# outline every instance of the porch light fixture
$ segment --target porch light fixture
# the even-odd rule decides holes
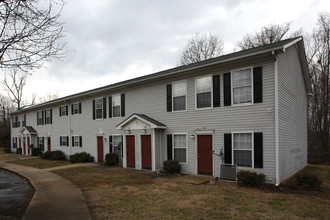
[[[146,133],[147,132],[146,129],[143,129],[143,133]]]
[[[189,137],[192,139],[196,138],[195,137],[195,135],[193,134]]]
[[[105,136],[104,139],[105,143],[107,140],[107,138]]]
[[[127,133],[130,134],[132,132],[129,130],[127,130]]]

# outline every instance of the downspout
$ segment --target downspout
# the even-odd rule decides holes
[[[278,100],[278,64],[277,57],[274,50],[273,52],[272,50],[272,55],[273,55],[275,60],[274,63],[274,74],[275,98],[275,183],[276,187],[278,187],[280,183],[279,166],[279,123],[279,115],[278,111],[279,107]]]
[[[71,148],[72,143],[71,124],[71,114],[69,112],[70,103],[68,103],[65,99],[64,101],[68,106],[68,113],[67,111],[68,116],[68,120],[69,134],[69,141],[68,139],[69,147],[69,156],[73,155],[72,154],[72,146]]]

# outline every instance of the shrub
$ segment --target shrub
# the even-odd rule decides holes
[[[303,173],[296,175],[296,182],[297,186],[303,188],[307,189],[320,190],[320,185],[321,187],[322,182],[316,175],[308,173]]]
[[[70,156],[69,158],[71,163],[77,163],[90,162],[94,162],[94,157],[90,155],[90,154],[86,152],[81,152],[83,153],[76,153]]]
[[[264,187],[266,180],[266,176],[263,174],[259,174],[255,172],[245,171],[239,171],[237,174],[237,178],[239,182],[240,183],[244,186],[249,186],[261,188]]]
[[[41,160],[42,159],[55,160],[66,160],[66,157],[63,151],[57,150],[55,151],[47,151],[40,155]]]
[[[22,154],[22,148],[17,148],[16,150],[16,154]]]
[[[31,155],[32,156],[38,156],[42,154],[42,152],[40,148],[32,148]]]
[[[41,160],[42,159],[49,159],[51,155],[51,151],[47,151],[43,153],[40,155]]]
[[[4,148],[4,152],[7,153],[11,153],[11,148],[6,148],[8,147]]]
[[[111,153],[109,153],[105,155],[105,159],[107,167],[108,166],[114,166],[119,164],[119,159],[117,154]]]
[[[181,167],[181,166],[178,161],[174,160],[167,160],[163,162],[163,168],[165,172],[165,173],[169,174],[180,173]]]

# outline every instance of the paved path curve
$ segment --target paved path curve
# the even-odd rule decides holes
[[[23,217],[23,220],[37,219],[40,220],[44,219],[51,220],[65,219],[76,220],[90,220],[91,218],[86,202],[79,188],[71,182],[53,173],[40,169],[20,165],[3,162],[0,162],[0,167],[13,171],[29,179],[36,191]]]

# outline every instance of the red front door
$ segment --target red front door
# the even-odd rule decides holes
[[[25,156],[26,152],[26,144],[25,137],[23,137],[23,153]]]
[[[27,137],[27,143],[28,155],[30,155],[30,137]]]
[[[47,145],[48,151],[51,151],[51,138],[49,137],[47,137]]]
[[[97,137],[97,148],[98,162],[103,162],[103,156],[104,158],[103,153],[104,155],[103,151],[104,147],[103,149],[103,137]]]
[[[197,136],[198,154],[198,174],[203,174],[212,175],[212,167],[213,163],[212,158],[212,135],[199,135]]]
[[[151,135],[142,135],[141,138],[142,157],[142,169],[147,169],[151,170],[152,166],[151,155]]]
[[[135,136],[129,135],[131,136],[126,136],[126,153],[127,167],[135,167]]]

